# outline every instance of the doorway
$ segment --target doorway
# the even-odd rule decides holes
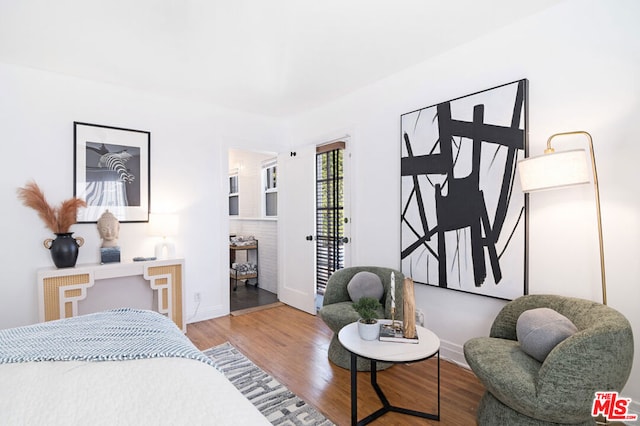
[[[234,149],[230,149],[228,156],[229,178],[229,259],[230,313],[234,313],[277,303],[277,205],[278,188],[277,175],[277,155],[273,153]]]

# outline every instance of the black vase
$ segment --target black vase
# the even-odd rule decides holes
[[[52,259],[56,267],[61,268],[74,267],[76,263],[79,251],[79,247],[83,245],[84,241],[83,237],[72,237],[72,232],[68,233],[56,233],[56,239],[46,239],[44,242],[44,246],[48,249],[50,249]]]

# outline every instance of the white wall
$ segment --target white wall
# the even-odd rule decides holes
[[[634,164],[640,156],[640,145],[636,140],[640,134],[640,85],[640,31],[636,21],[640,16],[640,3],[633,0],[576,0],[567,2],[386,79],[314,111],[290,118],[287,123],[290,143],[303,145],[337,129],[350,129],[353,167],[352,194],[352,237],[353,263],[399,267],[400,149],[400,114],[523,78],[529,79],[530,154],[541,155],[548,136],[560,131],[585,130],[593,134],[599,171],[608,282],[608,303],[629,317],[636,335],[640,337],[640,314],[637,308],[640,297],[640,227],[639,167]],[[530,206],[530,268],[529,283],[530,293],[553,293],[600,300],[599,258],[592,187],[584,186],[573,190],[532,195]],[[443,339],[443,355],[463,363],[462,345],[469,338],[487,334],[492,321],[504,301],[419,284],[416,289],[417,306],[425,311],[427,324]],[[624,392],[625,396],[640,402],[640,349],[637,336],[635,366]],[[567,148],[580,145],[581,139],[562,142]]]
[[[185,291],[187,320],[192,321],[225,314],[229,311],[227,206],[228,202],[228,150],[230,146],[254,149],[266,144],[278,149],[282,126],[273,120],[233,112],[200,104],[165,98],[113,86],[0,63],[0,140],[4,154],[0,185],[0,197],[3,213],[0,227],[5,243],[0,245],[0,259],[4,278],[0,283],[0,328],[37,323],[36,272],[38,268],[52,266],[50,254],[42,245],[43,240],[52,236],[34,211],[22,205],[16,198],[16,189],[32,179],[38,183],[51,203],[56,204],[73,196],[73,121],[78,121],[151,131],[151,210],[178,212],[180,220],[180,235],[176,238],[177,254],[185,258]],[[154,240],[146,235],[146,224],[122,223],[119,240],[123,261],[139,255],[153,255]],[[76,235],[86,239],[77,263],[98,263],[100,240],[95,224],[76,224],[72,228]],[[196,291],[202,294],[202,301],[196,312],[193,295]]]

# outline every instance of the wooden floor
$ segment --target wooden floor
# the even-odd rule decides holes
[[[296,394],[314,406],[337,425],[350,425],[350,376],[348,371],[334,365],[327,358],[327,350],[332,333],[319,317],[310,315],[287,306],[282,306],[235,317],[228,316],[187,325],[187,335],[199,349],[203,350],[228,341],[236,347],[256,364],[272,375]],[[472,372],[441,359],[441,421],[437,422],[390,412],[377,420],[372,425],[423,425],[464,426],[475,425],[475,410],[484,389]],[[395,366],[378,374],[378,382],[392,405],[397,405],[422,411],[433,412],[437,411],[436,386],[436,359],[431,359],[423,362]],[[358,415],[360,419],[378,409],[381,405],[369,382],[369,373],[358,373]]]

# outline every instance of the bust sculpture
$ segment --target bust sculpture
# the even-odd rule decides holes
[[[102,248],[106,248],[117,247],[117,242],[119,234],[120,224],[117,218],[107,209],[100,217],[97,222],[98,231],[102,240]]]

